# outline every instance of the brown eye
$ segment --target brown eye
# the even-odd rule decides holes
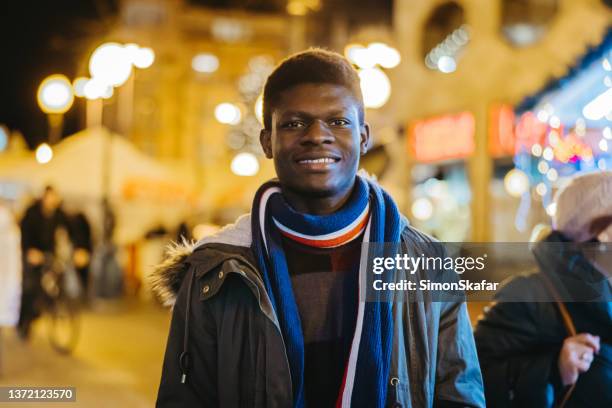
[[[334,119],[329,123],[333,126],[338,126],[342,127],[347,126],[351,123],[350,122],[344,119]]]
[[[299,121],[291,121],[286,123],[282,126],[285,128],[301,128],[305,126],[305,125],[303,122]]]

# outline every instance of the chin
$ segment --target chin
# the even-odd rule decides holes
[[[337,184],[330,181],[326,182],[322,182],[321,180],[313,180],[310,182],[307,180],[300,180],[299,183],[292,182],[288,183],[281,183],[287,188],[301,195],[317,198],[324,198],[336,195],[341,188]]]

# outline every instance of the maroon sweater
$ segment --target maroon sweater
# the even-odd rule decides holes
[[[305,357],[304,380],[306,403],[308,407],[334,407],[340,390],[355,328],[358,303],[358,273],[362,241],[361,237],[337,248],[321,249],[307,246],[283,237],[282,242],[292,282],[293,291],[300,317],[304,339]]]

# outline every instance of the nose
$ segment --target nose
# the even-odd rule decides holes
[[[333,143],[334,138],[333,132],[329,128],[325,122],[321,120],[314,120],[306,130],[303,135],[301,142],[303,144],[315,144],[313,145]]]

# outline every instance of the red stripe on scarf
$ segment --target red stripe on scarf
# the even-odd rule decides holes
[[[369,215],[368,213],[356,227],[340,236],[325,240],[314,240],[300,237],[279,229],[284,236],[295,241],[308,246],[320,248],[330,248],[339,246],[349,242],[363,232],[369,219]]]

